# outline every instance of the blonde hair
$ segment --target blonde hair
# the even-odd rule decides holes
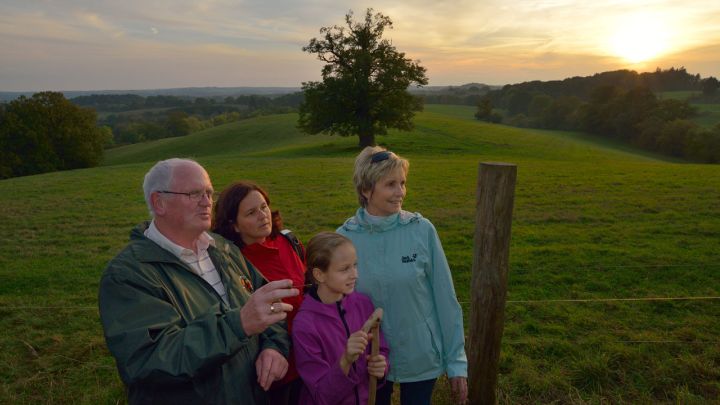
[[[362,150],[355,160],[353,179],[357,194],[359,203],[361,207],[366,208],[368,203],[367,199],[362,193],[373,190],[376,183],[385,176],[398,168],[402,168],[406,176],[409,169],[409,161],[380,146],[368,146]],[[372,161],[375,156],[383,152],[387,152],[387,156],[380,160]]]
[[[308,284],[318,285],[313,275],[313,269],[317,268],[324,272],[328,270],[333,254],[338,247],[347,244],[352,245],[352,241],[346,237],[338,233],[332,232],[321,232],[311,238],[306,247],[306,271],[305,275],[306,279],[305,283]]]

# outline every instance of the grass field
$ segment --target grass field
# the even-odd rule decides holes
[[[720,104],[692,103],[692,106],[696,108],[699,114],[691,120],[701,126],[706,128],[710,128],[720,124]],[[669,99],[686,100],[692,96],[696,96],[701,95],[701,92],[695,91],[672,91],[670,92],[662,92],[657,94],[659,98]]]
[[[675,99],[684,101],[693,96],[701,95],[701,91],[683,90],[681,91],[670,91],[660,92],[656,93],[659,98],[664,99]]]
[[[451,266],[459,300],[469,312],[475,189],[479,161],[503,161],[518,164],[518,173],[510,261],[509,290],[498,387],[500,403],[524,404],[547,403],[597,404],[606,403],[720,403],[720,300],[554,302],[547,300],[667,297],[720,297],[720,171],[717,165],[684,164],[573,133],[520,129],[474,121],[472,107],[430,106],[416,118],[416,129],[410,133],[392,133],[377,140],[411,161],[405,210],[419,211],[436,225]],[[208,170],[217,190],[237,179],[253,179],[266,188],[288,224],[304,242],[317,231],[335,229],[357,206],[350,179],[357,138],[301,135],[295,128],[295,114],[245,120],[184,137],[110,150],[103,167],[19,178],[0,181],[0,329],[0,403],[124,403],[123,388],[103,340],[96,307],[97,285],[105,263],[125,245],[130,227],[148,217],[141,193],[142,177],[155,160],[172,156],[195,156]],[[437,391],[436,403],[449,403],[443,383]]]
[[[720,124],[720,104],[692,104],[698,111],[698,116],[692,120],[696,123],[707,128],[713,127]]]

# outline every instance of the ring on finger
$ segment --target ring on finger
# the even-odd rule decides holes
[[[274,305],[276,303],[271,303],[270,306],[270,312],[274,314],[277,310]]]

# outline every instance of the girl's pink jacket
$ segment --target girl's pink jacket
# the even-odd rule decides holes
[[[374,311],[374,306],[368,297],[360,293],[354,292],[346,296],[342,300],[332,304],[324,304],[307,292],[299,311],[294,320],[292,335],[297,370],[304,383],[299,400],[299,405],[314,404],[321,405],[362,404],[367,403],[369,379],[366,356],[370,354],[371,344],[368,344],[365,354],[361,355],[351,368],[347,376],[343,374],[339,364],[340,358],[345,351],[348,335],[359,330]],[[381,332],[380,353],[388,359],[388,347]],[[384,378],[378,381],[378,388],[384,384]]]

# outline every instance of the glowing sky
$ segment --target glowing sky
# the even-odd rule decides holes
[[[502,84],[533,80],[549,80],[625,68],[641,71],[684,66],[690,73],[720,77],[720,0],[661,1],[501,0],[338,1],[236,0],[0,0],[0,91],[129,89],[216,86],[300,86],[302,81],[319,80],[321,62],[300,50],[324,26],[341,24],[348,9],[361,17],[368,6],[392,18],[395,28],[385,34],[401,52],[425,65],[431,85],[456,85],[472,82]]]

